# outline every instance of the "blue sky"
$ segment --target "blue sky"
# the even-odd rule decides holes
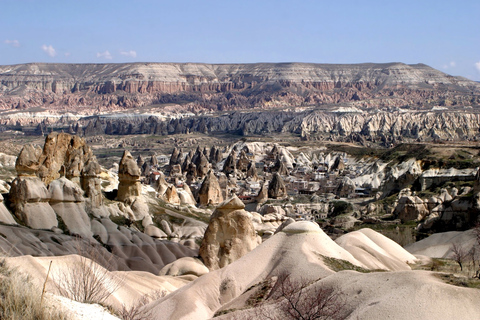
[[[480,0],[436,1],[427,0],[379,1],[368,0],[358,1],[289,0],[223,1],[195,0],[173,1],[123,0],[109,1],[105,0],[57,1],[0,0],[0,65],[36,62],[93,63],[142,62],[190,62],[223,63],[281,62],[346,63],[383,62],[424,63],[447,73],[480,81]]]

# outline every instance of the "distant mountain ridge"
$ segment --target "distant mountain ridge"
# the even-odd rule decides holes
[[[0,67],[0,109],[27,109],[33,107],[77,111],[80,107],[84,113],[105,112],[144,107],[154,105],[161,107],[166,104],[173,104],[177,106],[175,111],[195,112],[237,110],[256,108],[267,109],[338,104],[351,104],[362,109],[409,106],[416,108],[430,107],[434,105],[480,105],[480,84],[464,78],[451,76],[423,64],[408,65],[401,63],[326,64],[294,63],[216,64],[188,63],[134,63],[112,64],[60,64],[31,63]]]

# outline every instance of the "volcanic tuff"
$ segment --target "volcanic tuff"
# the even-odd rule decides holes
[[[361,100],[372,106],[422,104],[428,99],[438,102],[473,105],[479,102],[480,84],[463,78],[450,76],[423,64],[408,65],[402,63],[366,64],[321,64],[287,63],[226,64],[168,63],[92,64],[55,64],[34,63],[0,67],[0,109],[48,106],[50,110],[55,108],[83,106],[87,109],[111,110],[117,108],[133,108],[156,104],[175,103],[182,104],[190,111],[213,110],[235,110],[256,107],[268,108],[336,103]]]

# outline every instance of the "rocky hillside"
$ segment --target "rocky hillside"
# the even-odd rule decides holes
[[[180,110],[194,112],[259,108],[281,108],[357,102],[361,101],[363,108],[410,105],[417,107],[427,105],[478,105],[480,101],[480,84],[466,79],[450,76],[423,64],[409,65],[398,63],[375,64],[371,63],[350,65],[291,63],[228,64],[162,63],[103,64],[54,64],[35,63],[0,67],[0,109],[25,109],[33,107],[47,107],[50,111],[54,109],[78,112],[80,106],[85,113],[157,105],[173,104],[181,106]],[[167,107],[166,112],[173,111]]]

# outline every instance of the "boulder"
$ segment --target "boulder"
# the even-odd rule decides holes
[[[199,253],[205,265],[211,270],[215,270],[226,266],[252,250],[257,246],[257,239],[253,223],[251,214],[244,210],[245,205],[238,197],[234,196],[218,206],[211,217],[202,242]]]

